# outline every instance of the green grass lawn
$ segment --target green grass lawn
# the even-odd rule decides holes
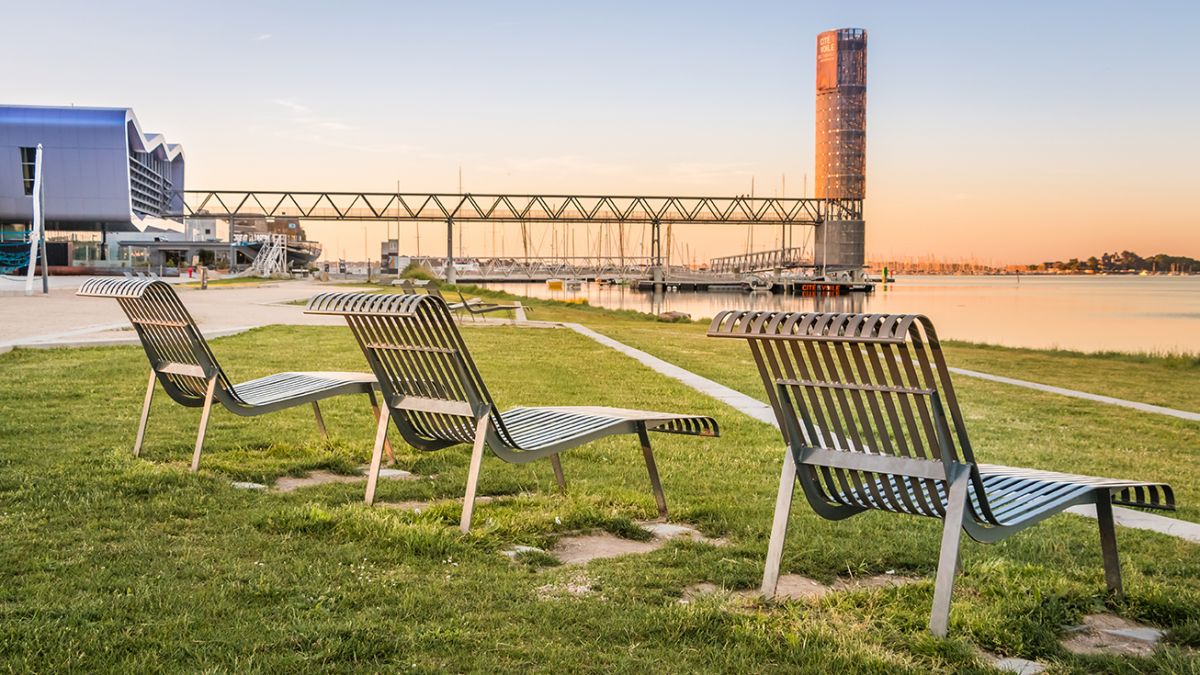
[[[783,570],[824,580],[890,571],[922,580],[903,587],[836,593],[814,602],[748,604],[720,595],[681,605],[683,588],[704,581],[732,590],[756,588],[760,578],[782,451],[777,432],[569,331],[489,327],[463,331],[500,405],[577,404],[655,408],[715,415],[723,427],[720,440],[652,434],[673,520],[691,523],[728,546],[679,541],[651,554],[595,562],[585,567],[545,566],[542,558],[513,563],[499,553],[517,543],[547,547],[565,532],[594,529],[623,534],[656,512],[635,437],[610,438],[564,454],[569,493],[558,494],[548,461],[520,467],[485,458],[479,493],[500,498],[478,506],[469,536],[455,528],[470,449],[460,447],[428,454],[406,449],[394,435],[399,465],[428,479],[381,482],[379,501],[446,499],[419,514],[361,504],[362,484],[334,484],[282,494],[234,490],[230,480],[262,481],[321,468],[347,473],[367,460],[374,425],[364,396],[322,404],[332,441],[323,443],[307,407],[250,419],[215,411],[199,476],[186,472],[199,411],[176,407],[159,391],[141,459],[129,455],[147,367],[142,351],[134,347],[10,352],[0,361],[0,668],[14,671],[273,670],[649,672],[961,672],[986,670],[974,649],[1049,661],[1062,672],[1200,672],[1200,547],[1156,534],[1122,529],[1118,532],[1128,597],[1119,602],[1106,598],[1095,522],[1062,515],[997,545],[965,543],[948,641],[926,634],[940,534],[940,522],[872,512],[836,523],[820,520],[798,499]],[[958,377],[961,398],[979,452],[989,461],[1171,480],[1190,520],[1200,520],[1196,425]],[[537,319],[575,319],[755,396],[762,396],[742,344],[702,338],[702,326],[667,324],[533,302]],[[214,349],[235,381],[289,369],[360,370],[366,365],[348,330],[274,327],[214,341]],[[1169,630],[1169,642],[1151,658],[1077,657],[1057,646],[1063,627],[1104,608]],[[593,589],[580,597],[544,598],[546,587],[578,582]]]

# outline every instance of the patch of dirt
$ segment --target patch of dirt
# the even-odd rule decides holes
[[[723,546],[727,544],[727,540],[708,538],[695,528],[685,524],[672,523],[660,521],[636,521],[637,525],[652,533],[656,539],[668,540],[678,538],[685,538],[697,542],[709,543],[716,546]]]
[[[864,577],[840,578],[833,584],[833,590],[838,591],[894,587],[914,583],[920,579],[910,577],[900,576],[893,573],[882,574]]]
[[[363,480],[362,476],[336,474],[326,471],[315,471],[303,477],[284,476],[277,479],[274,485],[275,490],[279,492],[290,492],[298,489],[327,484],[359,482]]]
[[[545,553],[542,549],[536,547],[524,545],[515,545],[511,548],[500,553],[511,560],[515,560],[521,553]]]
[[[375,506],[384,508],[421,513],[436,502],[420,501],[403,501],[401,502],[376,502]]]
[[[665,544],[665,540],[655,539],[648,541],[637,541],[621,538],[607,533],[561,537],[550,552],[564,564],[586,564],[592,560],[618,557],[626,555],[647,553],[659,549]]]
[[[796,574],[780,575],[777,586],[775,600],[818,599],[832,592],[836,592],[869,588],[885,588],[915,582],[914,578],[885,574],[868,577],[857,577],[846,579],[839,579],[831,585],[825,585],[813,579]],[[722,590],[713,584],[705,582],[689,586],[683,590],[682,604],[687,604],[699,596],[718,592]],[[751,600],[761,598],[759,589],[747,589],[730,593],[733,597]]]
[[[702,582],[683,589],[682,597],[678,600],[679,604],[689,604],[700,597],[717,593],[721,590],[717,585],[707,582]]]
[[[591,597],[604,601],[604,595],[597,595],[592,585],[594,581],[585,574],[577,573],[561,581],[544,585],[536,589],[537,599],[541,601],[552,601],[572,598]]]
[[[277,479],[274,485],[274,489],[279,492],[289,492],[299,489],[328,484],[362,482],[366,477],[367,467],[361,467],[361,475],[344,475],[322,470],[313,472],[303,477],[293,477],[287,476]],[[378,475],[381,480],[411,480],[419,477],[407,471],[397,469],[383,468]]]
[[[402,480],[415,479],[419,477],[407,471],[393,468],[380,468],[379,475],[379,479]],[[369,467],[363,467],[362,472],[365,477],[369,470]]]
[[[1038,662],[1016,657],[1002,657],[977,648],[976,651],[981,660],[999,670],[1020,675],[1038,675],[1046,670],[1046,666]]]
[[[559,539],[550,553],[565,564],[586,564],[592,560],[618,557],[626,555],[647,553],[660,549],[673,539],[685,538],[694,541],[723,545],[723,540],[707,538],[692,526],[658,521],[644,521],[636,523],[652,534],[653,538],[647,541],[638,541],[626,539],[607,533],[566,536]]]
[[[828,586],[817,581],[797,574],[780,575],[777,585],[775,599],[817,599],[834,590],[833,586]]]
[[[915,582],[917,579],[890,574],[884,574],[865,577],[839,578],[830,586],[797,574],[780,575],[776,592],[776,599],[818,599],[831,592],[893,587]]]
[[[376,506],[385,508],[408,511],[418,513],[422,512],[435,505],[447,503],[454,503],[461,507],[461,499],[448,500],[421,501],[381,502],[376,502]],[[476,498],[476,505],[489,503],[494,501],[498,498],[494,496],[480,496]]]
[[[1068,629],[1067,634],[1061,643],[1064,648],[1075,654],[1094,654],[1147,656],[1153,652],[1164,635],[1163,631],[1111,614],[1092,614],[1084,617],[1083,624]]]

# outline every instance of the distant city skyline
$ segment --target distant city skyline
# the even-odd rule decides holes
[[[1200,183],[1200,91],[1196,87],[1200,48],[1189,36],[1200,27],[1200,7],[1189,3],[789,3],[426,3],[212,2],[203,4],[50,2],[7,5],[10,53],[19,56],[4,78],[3,103],[132,107],[145,127],[185,146],[189,188],[457,191],[460,167],[466,192],[702,195],[750,194],[799,196],[813,193],[815,38],[824,29],[860,26],[870,31],[866,214],[868,259],[915,257],[973,258],[998,264],[1062,260],[1121,250],[1200,257],[1200,221],[1191,202]],[[333,257],[377,257],[385,225],[309,225]],[[700,258],[743,251],[747,234],[708,227],[681,231]],[[490,251],[490,226],[466,229],[466,253]],[[445,235],[434,223],[422,226],[422,252],[432,252]],[[409,228],[401,241],[410,250],[415,233]]]

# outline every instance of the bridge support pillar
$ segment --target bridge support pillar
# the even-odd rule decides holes
[[[865,220],[831,220],[818,224],[815,229],[814,244],[814,261],[818,269],[849,270],[855,278],[862,277],[865,260]]]
[[[454,264],[454,252],[453,248],[454,242],[454,222],[452,218],[447,218],[446,222],[447,242],[447,249],[446,262],[444,270],[444,278],[447,284],[454,285],[457,283],[457,276]]]
[[[656,219],[651,221],[651,249],[650,253],[651,261],[651,272],[655,290],[661,289],[666,275],[663,264],[663,258],[661,240],[661,222]]]

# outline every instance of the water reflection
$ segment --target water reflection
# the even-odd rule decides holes
[[[605,307],[633,309],[654,314],[676,311],[687,313],[694,318],[708,318],[725,309],[744,309],[764,311],[800,311],[850,313],[864,312],[868,299],[867,294],[806,296],[792,296],[762,292],[744,293],[655,292],[649,293],[616,288],[617,295],[631,294],[645,296],[640,302],[636,297],[627,302],[622,298],[615,298],[602,292],[594,296],[598,302],[593,302],[593,297],[577,291],[575,297],[586,297],[590,303]],[[530,293],[524,293],[533,297],[553,297]],[[570,299],[571,295],[566,293],[565,298]]]
[[[828,296],[788,296],[764,293],[710,292],[669,292],[656,295],[623,287],[589,283],[576,290],[549,290],[543,283],[491,285],[511,292],[533,297],[566,300],[580,297],[597,306],[654,313],[683,312],[697,319],[710,317],[725,309],[842,312],[919,313],[932,317],[942,337],[1015,346],[1064,349],[1200,353],[1200,277],[928,277],[903,277],[897,283],[870,295]]]

